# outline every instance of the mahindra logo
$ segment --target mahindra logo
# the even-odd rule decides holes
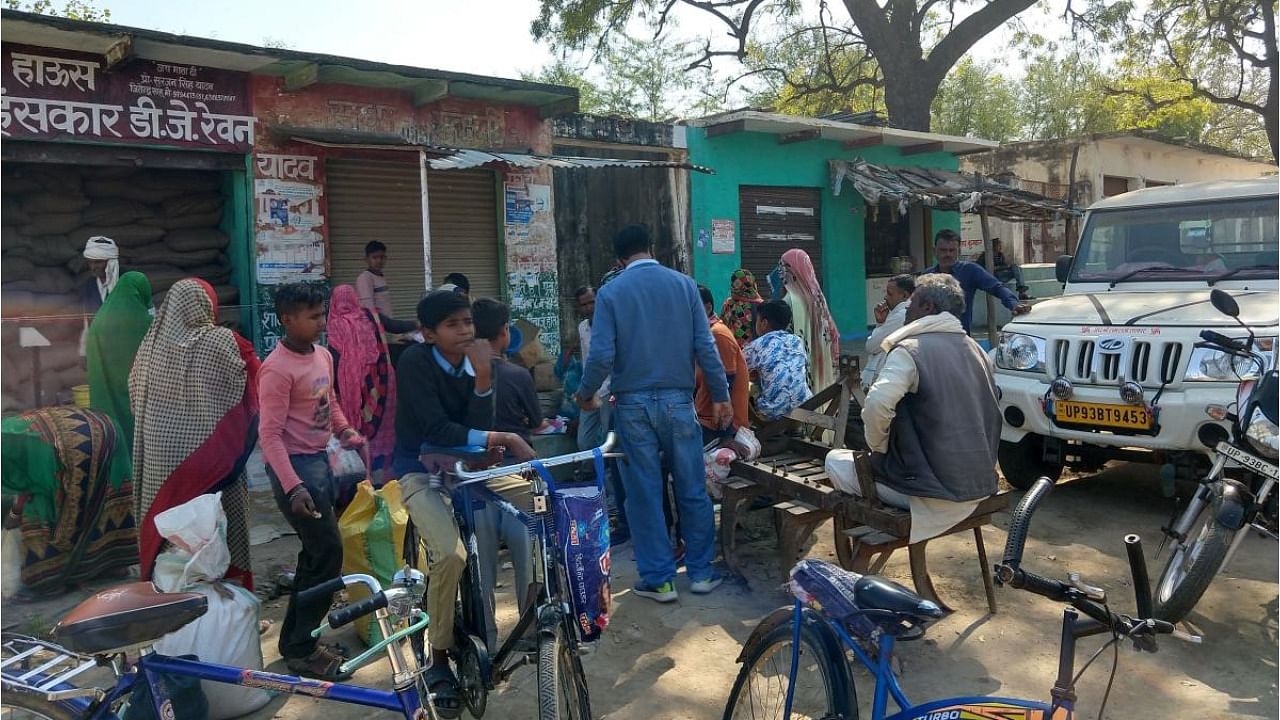
[[[1102,350],[1112,352],[1120,350],[1124,345],[1123,339],[1117,338],[1107,338],[1099,341],[1099,346]]]

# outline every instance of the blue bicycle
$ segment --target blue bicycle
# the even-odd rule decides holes
[[[742,664],[724,712],[725,720],[768,718],[820,718],[826,720],[857,720],[859,709],[846,649],[875,676],[872,720],[947,720],[962,718],[1013,720],[1067,720],[1073,716],[1076,698],[1075,643],[1078,638],[1107,633],[1112,637],[1085,665],[1081,673],[1106,649],[1127,638],[1141,651],[1156,652],[1156,634],[1169,634],[1196,643],[1200,639],[1175,630],[1172,624],[1152,618],[1152,602],[1139,536],[1129,535],[1124,538],[1133,577],[1139,618],[1111,613],[1101,589],[1088,586],[1073,572],[1066,583],[1037,575],[1021,568],[1022,554],[1032,514],[1053,486],[1050,480],[1042,477],[1022,499],[1013,514],[1003,561],[996,565],[997,582],[1071,605],[1064,610],[1058,672],[1049,703],[1002,697],[956,697],[913,705],[905,695],[890,667],[895,641],[921,639],[927,627],[944,614],[938,606],[895,583],[873,575],[857,575],[825,562],[804,560],[793,569],[791,587],[797,602],[768,615],[754,630],[737,660]],[[890,697],[900,710],[886,717]]]
[[[98,592],[71,611],[52,631],[57,644],[26,636],[6,634],[0,641],[0,707],[5,718],[41,718],[45,720],[108,720],[118,717],[126,700],[138,697],[139,682],[148,685],[156,718],[174,720],[174,704],[163,676],[178,676],[299,695],[393,711],[410,720],[436,720],[438,716],[422,677],[428,668],[419,666],[413,653],[404,653],[405,639],[427,627],[429,617],[420,609],[425,586],[422,573],[407,567],[396,574],[392,587],[384,590],[376,578],[361,574],[342,576],[298,595],[303,602],[328,596],[350,584],[363,584],[371,592],[367,599],[329,612],[326,623],[312,633],[318,637],[326,629],[339,627],[374,612],[384,639],[342,665],[343,672],[355,669],[385,651],[394,677],[391,691],[321,681],[161,655],[146,650],[153,642],[199,618],[207,611],[207,597],[194,592],[159,593],[150,582],[129,583]],[[109,667],[116,680],[110,688],[80,687],[72,682],[97,667]],[[394,629],[400,620],[408,620],[404,628]]]

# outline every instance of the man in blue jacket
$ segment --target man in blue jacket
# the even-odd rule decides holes
[[[634,225],[622,229],[614,239],[614,251],[626,268],[597,294],[588,359],[576,398],[582,410],[595,410],[600,402],[595,393],[608,377],[616,403],[614,415],[626,461],[620,464],[626,496],[625,504],[640,580],[633,590],[637,595],[666,603],[679,598],[674,583],[676,567],[662,508],[663,479],[659,453],[664,453],[672,474],[686,555],[685,562],[693,593],[710,593],[723,581],[712,566],[715,550],[714,512],[705,488],[701,429],[693,405],[696,361],[706,378],[713,401],[713,420],[722,429],[732,422],[732,409],[725,374],[695,282],[691,278],[659,265],[651,256],[651,241],[645,227]]]
[[[935,237],[935,256],[937,264],[923,271],[921,275],[932,273],[944,273],[952,275],[960,284],[964,294],[965,306],[960,318],[963,327],[966,333],[970,331],[971,327],[974,300],[977,290],[982,290],[994,296],[1016,316],[1024,314],[1031,310],[1031,305],[1022,301],[999,280],[979,264],[959,259],[961,240],[959,234],[952,230],[945,229],[938,232]]]

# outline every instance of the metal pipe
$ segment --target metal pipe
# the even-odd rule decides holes
[[[432,288],[431,240],[429,202],[428,162],[425,150],[419,150],[420,172],[420,197],[422,223],[424,282],[424,294]]]
[[[1153,609],[1149,575],[1143,552],[1140,536],[1136,534],[1130,534],[1123,537],[1133,580],[1137,612],[1139,617],[1145,619],[1153,617]]]

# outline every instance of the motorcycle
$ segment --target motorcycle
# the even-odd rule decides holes
[[[1209,330],[1202,331],[1196,347],[1219,352],[1223,361],[1232,363],[1238,374],[1251,376],[1239,384],[1234,414],[1222,406],[1211,406],[1205,410],[1213,418],[1231,423],[1230,441],[1217,441],[1211,469],[1177,520],[1164,530],[1167,542],[1172,542],[1172,553],[1156,586],[1154,616],[1165,621],[1178,622],[1192,610],[1216,575],[1229,564],[1251,528],[1275,540],[1277,523],[1275,488],[1280,472],[1276,465],[1280,435],[1277,431],[1277,374],[1273,357],[1270,370],[1265,357],[1258,352],[1256,339],[1245,323],[1240,323],[1250,335],[1246,340],[1233,339]],[[1211,305],[1220,312],[1239,321],[1239,306],[1231,295],[1217,288],[1211,292]]]

